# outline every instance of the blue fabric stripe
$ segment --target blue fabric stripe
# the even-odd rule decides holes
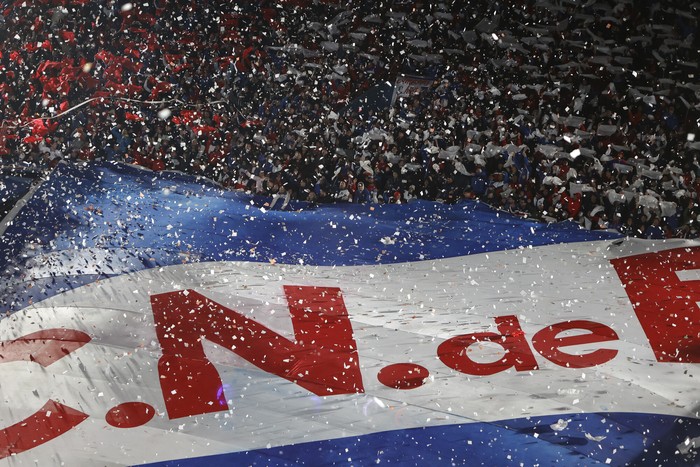
[[[400,430],[212,456],[167,461],[148,465],[155,467],[190,467],[228,465],[270,466],[319,465],[477,465],[501,466],[506,465],[548,466],[557,464],[582,466],[593,465],[633,465],[638,466],[679,465],[698,465],[700,458],[678,452],[677,445],[683,445],[687,436],[694,437],[700,435],[700,420],[666,415],[627,413],[591,413],[587,414],[568,414],[521,418],[489,423],[475,423]],[[559,432],[551,428],[560,418],[568,420],[568,425]],[[606,436],[603,440],[597,441],[585,437],[587,432],[591,437]]]
[[[427,260],[541,245],[618,238],[618,234],[586,231],[571,223],[548,225],[497,212],[484,204],[471,202],[451,206],[422,201],[404,205],[358,205],[350,204],[313,206],[299,202],[291,204],[288,210],[265,210],[264,205],[269,199],[223,190],[208,181],[180,174],[151,172],[127,165],[112,163],[96,163],[79,166],[60,165],[31,199],[4,234],[0,243],[0,286],[9,293],[0,296],[0,312],[15,311],[28,303],[50,297],[58,291],[83,285],[92,279],[78,275],[52,278],[57,286],[39,293],[27,290],[24,277],[31,257],[58,251],[95,248],[134,255],[127,268],[116,273],[107,269],[103,277],[155,267],[199,261],[249,261],[317,265],[364,265]]]

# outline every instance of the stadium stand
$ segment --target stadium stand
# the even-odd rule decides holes
[[[23,2],[3,2],[0,33],[4,46],[0,54],[0,185],[19,180],[26,187],[27,174],[59,164],[106,160],[130,162],[153,170],[175,170],[207,177],[227,187],[269,197],[272,208],[286,209],[290,199],[320,202],[406,203],[416,198],[452,203],[474,198],[518,215],[550,222],[571,219],[589,229],[616,229],[627,235],[648,238],[697,238],[700,230],[700,168],[698,54],[698,2],[680,6],[674,1],[535,0],[426,2],[390,1],[264,1],[256,2],[208,1],[93,2],[78,0]],[[18,195],[3,197],[5,212]]]

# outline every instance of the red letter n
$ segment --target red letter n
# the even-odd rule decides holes
[[[205,355],[202,340],[206,339],[231,351],[263,370],[288,380],[320,396],[359,393],[364,392],[357,351],[350,322],[340,289],[331,287],[314,287],[284,286],[296,340],[291,341],[259,323],[219,304],[192,290],[171,292],[151,297],[157,335],[163,352],[158,364],[162,390],[169,417],[173,419],[193,415],[216,412],[229,409],[227,403],[219,394],[222,384],[217,370]]]

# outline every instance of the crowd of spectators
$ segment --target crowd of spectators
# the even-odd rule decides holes
[[[158,0],[142,1],[20,0],[4,2],[0,22],[0,167],[52,167],[58,163],[97,160],[124,161],[156,170],[176,170],[208,177],[224,186],[270,197],[270,208],[284,209],[291,198],[317,203],[406,203],[418,198],[449,203],[475,198],[511,213],[547,221],[573,220],[590,229],[616,229],[631,236],[655,238],[700,236],[700,154],[698,61],[698,22],[700,3],[682,5],[672,0],[475,0],[434,2],[297,0],[259,2]]]

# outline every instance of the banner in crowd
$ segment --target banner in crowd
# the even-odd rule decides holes
[[[432,78],[416,76],[398,76],[395,81],[394,90],[391,100],[391,106],[395,103],[398,98],[408,97],[421,91],[422,89],[431,87],[434,81]]]
[[[422,202],[405,205],[293,205],[287,210],[268,209],[268,200],[225,191],[207,181],[176,174],[159,174],[124,165],[59,166],[10,223],[0,242],[0,377],[5,401],[0,411],[0,462],[4,465],[152,465],[429,464],[673,464],[697,462],[700,427],[698,414],[700,265],[700,245],[687,241],[656,242],[622,239],[611,233],[583,231],[571,224],[544,225],[501,213],[478,203],[450,205]]]

